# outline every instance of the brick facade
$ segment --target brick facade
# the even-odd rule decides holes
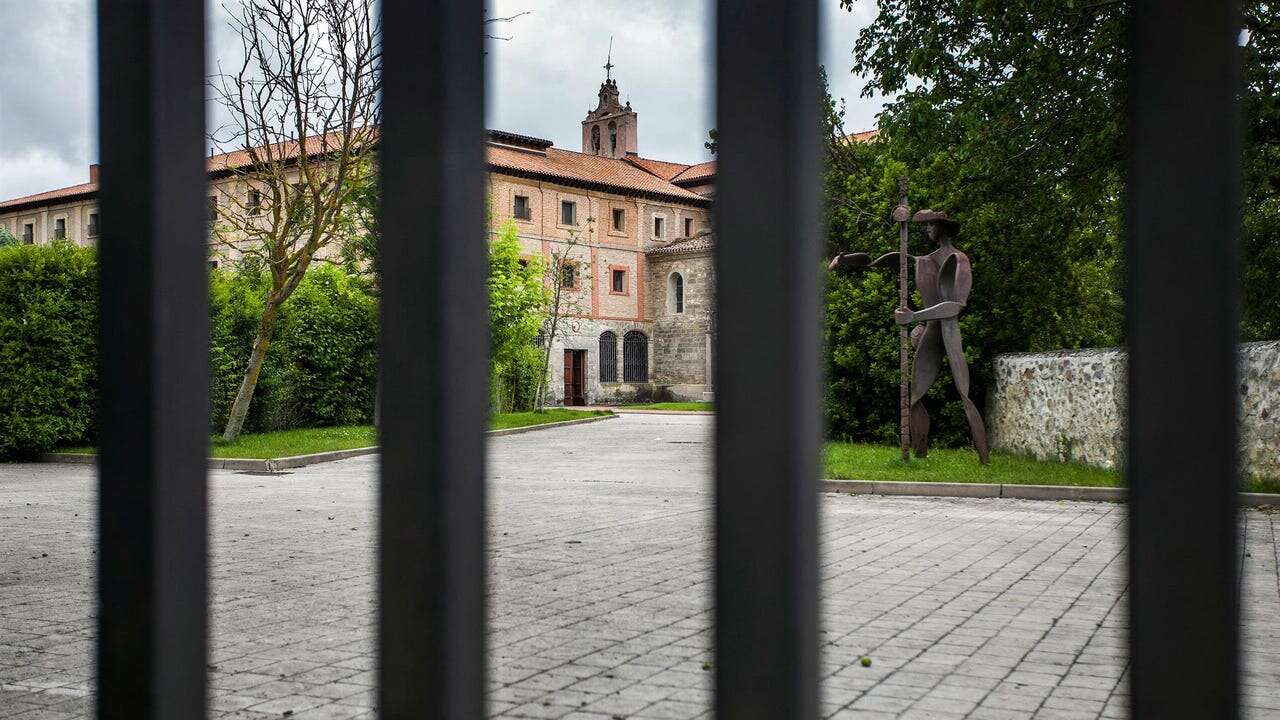
[[[715,282],[711,253],[711,198],[714,193],[714,162],[690,165],[643,158],[637,154],[636,113],[627,105],[619,105],[617,83],[611,79],[601,86],[599,107],[583,122],[584,152],[556,149],[550,141],[491,130],[487,152],[489,172],[487,189],[492,228],[514,221],[523,255],[532,256],[566,255],[576,266],[577,282],[566,294],[564,328],[553,341],[548,385],[553,402],[563,402],[563,350],[586,350],[587,403],[614,403],[646,398],[704,400],[710,389],[709,374]],[[55,227],[65,227],[65,239],[80,245],[96,245],[97,183],[96,166],[90,169],[90,182],[0,203],[0,225],[22,241],[26,224],[32,226],[32,242],[43,245],[55,240]],[[229,207],[242,207],[249,195],[250,182],[225,172],[243,152],[209,157],[210,194]],[[647,340],[644,381],[624,377],[624,337],[631,332],[641,332]],[[616,335],[616,381],[600,382],[600,336],[607,330]],[[683,278],[684,307],[677,313],[668,292],[673,272]],[[211,259],[236,260],[237,249],[211,242]],[[605,142],[598,151],[592,144],[592,127],[604,127]],[[607,135],[611,122],[618,130],[616,147]],[[620,273],[621,288],[615,289],[614,273]]]

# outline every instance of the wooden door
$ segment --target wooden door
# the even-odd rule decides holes
[[[564,352],[564,361],[563,380],[564,384],[563,403],[566,407],[573,404],[574,351],[565,349]]]
[[[585,372],[586,350],[564,350],[564,406],[582,406],[586,404],[585,391]]]

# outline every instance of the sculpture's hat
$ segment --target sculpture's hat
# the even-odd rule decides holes
[[[945,211],[937,211],[930,209],[922,209],[914,214],[912,218],[912,222],[918,223],[939,222],[947,225],[953,234],[958,232],[960,225],[958,221],[949,217]]]

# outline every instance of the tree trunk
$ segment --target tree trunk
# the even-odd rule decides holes
[[[549,389],[549,365],[553,341],[557,332],[558,316],[558,298],[556,312],[552,315],[549,334],[546,338],[546,347],[544,353],[544,361],[541,375],[535,397],[535,410],[539,412],[545,409],[545,399],[546,393]]]
[[[224,442],[234,442],[241,432],[248,413],[273,332],[275,322],[278,316],[279,304],[268,304],[263,313],[242,383],[230,411],[223,437]]]

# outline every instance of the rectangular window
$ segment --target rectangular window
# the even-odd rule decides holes
[[[66,220],[63,218],[59,218],[55,220],[54,233],[54,239],[66,239]]]
[[[625,213],[623,209],[615,208],[612,212],[612,226],[614,231],[620,232],[624,231],[625,225]]]
[[[528,196],[516,195],[514,198],[513,214],[516,219],[527,221],[531,219],[531,210]]]
[[[209,196],[208,219],[210,223],[216,222],[218,218],[218,202],[216,196]]]
[[[561,225],[576,225],[576,203],[571,201],[561,201]]]
[[[98,213],[90,213],[88,222],[87,233],[88,237],[97,237],[100,233],[99,217]]]
[[[611,273],[611,292],[618,293],[626,293],[626,270],[614,269]]]
[[[654,229],[653,234],[655,238],[660,238],[664,237],[664,218],[660,217],[654,217]]]
[[[684,221],[684,237],[691,237],[693,234],[693,218],[686,218]]]
[[[24,244],[34,244],[34,224],[24,224],[23,228],[23,237],[22,239]]]
[[[576,286],[576,266],[570,262],[564,262],[561,267],[561,283],[564,288],[572,288]]]
[[[248,215],[253,216],[259,215],[261,208],[261,196],[259,191],[255,189],[248,189],[246,207]]]

